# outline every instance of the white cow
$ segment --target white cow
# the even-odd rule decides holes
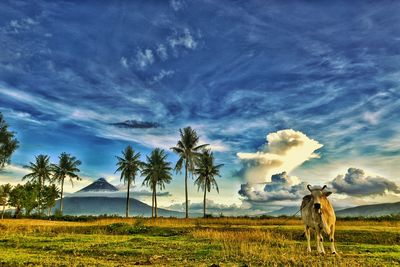
[[[336,254],[334,242],[334,238],[336,218],[334,210],[331,204],[327,198],[332,192],[323,191],[326,187],[326,184],[322,187],[311,187],[309,184],[307,187],[311,194],[304,197],[301,206],[301,215],[305,228],[305,234],[307,238],[308,244],[307,251],[311,252],[310,238],[311,236],[310,230],[313,229],[316,235],[317,249],[319,253],[325,254],[323,243],[322,230],[328,235],[331,242],[331,248],[332,254]]]

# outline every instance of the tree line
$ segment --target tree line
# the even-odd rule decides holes
[[[152,192],[152,217],[157,217],[157,190],[164,190],[166,185],[172,181],[173,172],[180,173],[184,170],[185,210],[185,218],[189,217],[188,194],[188,176],[196,177],[195,185],[204,192],[203,199],[203,215],[206,216],[206,194],[214,188],[219,194],[219,189],[215,178],[220,176],[220,169],[223,165],[217,165],[213,154],[208,144],[199,144],[199,137],[196,131],[189,126],[179,130],[180,138],[175,146],[170,149],[180,157],[173,168],[168,160],[165,150],[158,148],[153,149],[144,161],[140,161],[141,154],[137,152],[129,145],[122,151],[120,156],[116,156],[117,163],[115,173],[120,173],[120,180],[127,184],[126,207],[125,217],[129,217],[130,186],[135,183],[136,177],[140,176],[144,177],[142,185],[148,187]],[[29,181],[23,185],[12,186],[8,184],[0,185],[0,204],[3,208],[2,213],[3,219],[5,207],[9,205],[15,208],[15,218],[25,211],[25,215],[29,215],[35,210],[40,217],[45,209],[49,217],[58,197],[60,198],[58,211],[62,216],[64,188],[65,181],[69,180],[72,185],[74,181],[81,180],[79,168],[82,162],[66,152],[60,154],[58,164],[50,164],[50,156],[41,154],[35,157],[35,161],[24,167],[31,171],[21,179]],[[0,112],[0,169],[4,168],[6,164],[9,164],[12,153],[18,148],[19,144],[14,132],[10,131]]]

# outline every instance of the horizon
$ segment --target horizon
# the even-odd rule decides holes
[[[200,144],[207,143],[214,153],[217,164],[224,164],[218,182],[220,193],[213,191],[207,195],[208,210],[229,215],[262,214],[285,207],[300,205],[302,197],[308,192],[306,185],[325,186],[334,193],[329,197],[335,207],[341,208],[380,203],[400,202],[400,122],[396,116],[400,111],[400,65],[396,62],[400,55],[399,2],[350,4],[346,2],[292,3],[254,1],[248,2],[171,0],[163,1],[97,3],[8,1],[0,3],[0,40],[2,44],[0,55],[0,111],[20,143],[8,166],[0,172],[0,183],[19,184],[26,171],[23,166],[34,160],[35,155],[47,154],[55,164],[61,152],[70,153],[82,162],[80,175],[84,179],[73,186],[65,184],[66,194],[78,191],[101,177],[123,190],[116,164],[116,157],[128,144],[141,154],[141,161],[156,147],[164,149],[173,167],[179,157],[170,150],[179,140],[179,129],[190,126],[200,135]],[[184,211],[184,175],[176,172],[158,200],[160,208]],[[190,212],[201,211],[202,194],[189,178]],[[149,204],[152,196],[141,185],[143,178],[138,175],[131,197]]]

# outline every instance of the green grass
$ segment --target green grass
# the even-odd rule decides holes
[[[70,222],[52,222],[36,220],[10,220],[0,221],[0,266],[141,266],[151,265],[162,266],[210,266],[214,264],[222,266],[393,266],[400,265],[400,227],[384,223],[371,225],[360,223],[354,226],[349,222],[339,226],[336,234],[338,256],[329,255],[329,242],[323,242],[328,255],[318,255],[315,250],[315,240],[312,244],[314,251],[310,254],[306,253],[306,243],[302,234],[302,227],[299,221],[294,221],[282,226],[273,225],[260,220],[260,222],[232,220],[227,223],[217,219],[201,221],[171,219],[157,220],[122,220],[74,223]]]

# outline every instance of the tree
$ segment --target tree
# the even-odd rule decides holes
[[[203,151],[197,162],[196,166],[195,173],[198,177],[195,181],[195,183],[198,187],[198,191],[201,187],[204,192],[203,209],[203,214],[206,218],[206,191],[210,192],[211,188],[215,188],[219,194],[219,189],[215,177],[218,176],[220,177],[220,169],[224,164],[215,165],[213,153],[209,150],[203,150]]]
[[[13,207],[15,207],[15,212],[14,217],[17,218],[18,218],[21,212],[22,208],[24,191],[24,186],[19,184],[15,186],[14,186],[10,193],[9,200],[9,205]]]
[[[41,200],[42,192],[45,182],[46,181],[51,181],[52,171],[53,173],[53,168],[51,164],[50,165],[50,160],[49,156],[45,155],[39,155],[35,157],[36,162],[34,163],[30,162],[29,166],[24,166],[27,168],[32,172],[28,174],[23,177],[22,180],[29,179],[33,182],[35,182],[38,186],[38,195],[39,211],[39,215],[41,215],[41,212],[42,208],[40,204],[41,204]]]
[[[127,184],[127,188],[126,209],[126,217],[129,218],[129,208],[130,192],[131,182],[135,183],[136,174],[141,169],[142,163],[140,160],[140,153],[136,153],[129,144],[122,153],[122,157],[116,156],[118,161],[116,165],[119,166],[115,172],[121,172],[120,180],[124,180],[124,184]]]
[[[57,188],[55,184],[51,184],[53,185],[45,186],[44,185],[43,192],[43,196],[41,206],[46,208],[48,212],[48,216],[52,215],[51,214],[51,210],[56,204],[56,199],[59,198],[60,194],[60,192],[58,188]]]
[[[19,142],[18,141],[15,137],[15,133],[8,130],[8,125],[5,121],[1,112],[0,113],[0,169],[4,168],[6,164],[10,163],[11,156],[15,151],[18,147]]]
[[[152,217],[157,217],[158,214],[157,209],[157,186],[161,190],[165,189],[165,184],[169,184],[172,179],[171,173],[172,169],[170,165],[171,163],[167,161],[167,156],[164,150],[157,148],[151,152],[151,155],[146,157],[147,161],[143,165],[141,174],[145,177],[143,183],[143,184],[152,189]]]
[[[39,204],[37,200],[38,196],[38,186],[36,183],[32,182],[27,182],[23,187],[23,192],[21,196],[21,205],[22,207],[25,211],[25,216],[29,216],[34,209],[38,207]]]
[[[185,169],[185,202],[186,212],[185,217],[188,218],[188,191],[187,184],[188,172],[193,173],[195,166],[195,161],[200,155],[199,151],[203,148],[209,144],[197,145],[199,141],[199,137],[196,132],[191,127],[187,127],[180,131],[180,139],[175,147],[170,148],[179,155],[179,159],[176,164],[175,168],[176,172],[181,172],[184,165]]]
[[[4,217],[5,207],[7,206],[9,198],[10,193],[12,189],[12,187],[9,183],[0,186],[0,205],[3,206],[2,211],[1,219],[5,218]]]
[[[65,178],[69,178],[70,181],[73,187],[73,179],[80,180],[82,179],[75,173],[80,172],[79,166],[81,165],[81,161],[77,160],[76,157],[72,156],[71,155],[64,152],[59,157],[59,162],[57,165],[55,164],[52,165],[54,173],[53,180],[57,182],[61,185],[61,188],[60,211],[62,215],[63,207],[63,190]]]

